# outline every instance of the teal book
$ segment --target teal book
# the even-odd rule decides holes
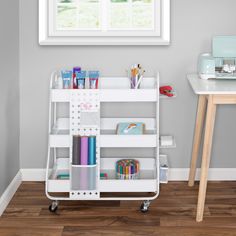
[[[120,135],[140,135],[144,134],[145,124],[140,122],[125,122],[123,123],[119,123],[117,126],[117,134]]]

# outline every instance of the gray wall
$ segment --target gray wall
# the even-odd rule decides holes
[[[19,13],[19,0],[8,0],[1,2],[0,13],[0,72],[1,70],[0,101],[0,175],[0,196],[15,176],[19,170]]]
[[[58,68],[80,65],[87,69],[99,69],[103,76],[125,75],[125,71],[131,64],[139,62],[144,65],[148,75],[153,75],[156,70],[160,70],[162,83],[174,85],[178,92],[178,98],[161,102],[161,132],[175,135],[177,140],[177,149],[165,151],[170,155],[170,167],[188,167],[190,159],[197,98],[192,92],[186,80],[186,73],[196,71],[197,58],[200,52],[210,51],[212,35],[231,34],[236,34],[236,21],[235,16],[236,0],[172,0],[171,9],[171,45],[167,47],[150,47],[146,46],[138,47],[113,46],[105,47],[67,47],[43,47],[38,45],[38,27],[37,0],[20,0],[20,69],[20,91],[21,95],[20,108],[21,113],[20,120],[21,137],[20,146],[21,168],[45,168],[47,144],[48,100],[49,93],[48,89],[50,72]],[[235,121],[236,113],[235,107],[226,106],[218,108],[214,143],[212,167],[236,167],[235,156],[236,125]],[[142,109],[147,110],[152,114],[152,108],[147,108],[143,105]]]

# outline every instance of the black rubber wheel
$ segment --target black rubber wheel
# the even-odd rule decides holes
[[[53,205],[50,205],[49,207],[49,211],[55,213],[57,211],[58,207],[59,206],[53,207]]]
[[[142,203],[140,207],[140,211],[143,213],[147,213],[148,211],[148,207],[147,207]]]

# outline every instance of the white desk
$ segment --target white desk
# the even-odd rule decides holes
[[[210,80],[203,80],[198,78],[200,77],[196,74],[188,74],[187,77],[192,88],[195,94],[201,95],[218,94],[224,94],[224,95],[228,94],[233,95],[231,94],[236,94],[236,80],[218,80],[214,79]]]
[[[205,80],[199,79],[198,75],[197,74],[186,75],[195,94],[199,95],[196,121],[194,138],[193,142],[192,157],[189,176],[189,186],[193,186],[195,179],[197,158],[198,158],[201,139],[204,123],[205,119],[205,130],[203,146],[203,150],[201,168],[201,173],[199,190],[198,197],[197,213],[196,220],[199,222],[203,220],[203,217],[205,201],[207,185],[208,171],[210,162],[212,145],[212,141],[214,128],[216,109],[218,104],[236,104],[236,81],[228,80]],[[205,113],[206,115],[206,121],[205,118]]]

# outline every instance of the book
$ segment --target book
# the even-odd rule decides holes
[[[117,134],[120,135],[140,135],[144,134],[145,124],[141,122],[122,122],[117,125]]]

